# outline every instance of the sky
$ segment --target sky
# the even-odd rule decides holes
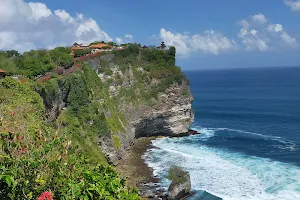
[[[188,0],[182,1],[174,0],[62,0],[0,0],[0,50],[14,49],[23,52],[32,49],[45,48],[49,49],[59,46],[71,46],[74,42],[81,43],[89,43],[95,41],[113,41],[119,43],[135,42],[148,45],[159,45],[162,40],[169,46],[175,46],[177,51],[177,64],[185,70],[228,68],[289,66],[300,66],[300,0]]]

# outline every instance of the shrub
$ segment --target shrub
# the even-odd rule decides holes
[[[67,69],[68,68],[72,67],[74,63],[73,61],[73,57],[70,55],[71,51],[71,49],[70,48],[62,47],[58,47],[50,51],[50,55],[52,59],[53,62],[57,65]]]
[[[116,148],[121,148],[122,145],[121,144],[120,138],[116,135],[113,135],[113,140],[115,149]]]
[[[74,53],[76,57],[79,57],[84,56],[91,53],[91,49],[86,49],[82,50],[76,50],[72,52]]]
[[[7,56],[6,54],[2,54],[2,56],[0,53],[0,68],[5,70],[8,74],[16,74],[17,72],[17,68],[13,60],[6,57]]]
[[[113,71],[109,68],[105,68],[104,71],[105,75],[112,76],[113,75]]]
[[[68,105],[72,111],[76,112],[77,114],[81,106],[85,106],[90,102],[89,97],[88,89],[87,89],[84,78],[80,73],[74,73],[69,77],[67,81],[70,87],[70,89],[67,101],[68,101]]]
[[[51,127],[44,123],[44,118],[45,108],[39,95],[31,89],[29,84],[26,83],[22,84],[10,78],[6,78],[0,81],[0,91],[2,95],[0,97],[0,163],[0,195],[2,199],[36,199],[45,197],[51,195],[55,199],[139,199],[137,191],[126,187],[124,179],[120,179],[118,174],[111,166],[95,165],[86,158],[81,150],[72,140],[71,134],[64,134],[63,126],[74,127],[74,129],[80,130],[81,122],[71,113],[62,113],[58,121],[57,127]]]

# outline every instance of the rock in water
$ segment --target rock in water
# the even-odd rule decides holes
[[[189,195],[190,194],[191,186],[191,182],[189,173],[183,170],[179,167],[172,167],[169,172],[169,178],[172,182],[168,189],[168,196],[170,200],[179,200]]]

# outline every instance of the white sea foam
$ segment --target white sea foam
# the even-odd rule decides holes
[[[205,190],[226,200],[296,200],[300,199],[300,168],[292,165],[274,161],[268,159],[256,157],[252,157],[241,154],[229,152],[195,144],[186,143],[186,138],[165,138],[153,141],[154,148],[145,155],[145,159],[149,166],[153,168],[155,174],[163,177],[163,184],[167,187],[169,182],[166,178],[168,168],[173,165],[178,165],[189,171],[191,175],[192,188],[198,190]]]
[[[250,135],[260,137],[267,140],[272,140],[278,142],[282,144],[277,144],[273,146],[279,149],[287,149],[291,151],[295,151],[299,150],[300,146],[300,145],[293,143],[292,141],[286,140],[281,137],[269,135],[265,135],[263,134],[246,131],[236,129],[224,128],[204,128],[200,126],[194,126],[192,129],[202,134],[199,137],[199,139],[206,140],[216,135],[216,133],[221,134],[225,131],[227,132],[245,134],[245,136]]]
[[[201,133],[203,132],[205,135],[207,131],[209,132],[224,131],[240,133],[244,134],[253,135],[265,138],[276,139],[281,139],[281,137],[268,135],[264,135],[259,133],[257,133],[246,131],[236,129],[226,128],[204,128],[200,126],[196,126],[191,129],[197,130],[200,134]],[[213,133],[212,137],[214,135]]]
[[[201,137],[200,138],[205,140],[209,138],[214,137],[215,133],[215,130],[210,128],[205,128],[201,127],[197,126],[199,127],[195,127],[191,128],[191,129],[196,131],[201,134],[197,136]]]

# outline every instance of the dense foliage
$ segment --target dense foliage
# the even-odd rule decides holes
[[[72,52],[75,54],[75,57],[85,56],[86,55],[92,52],[91,51],[90,49],[86,49],[82,50],[76,50]]]
[[[5,70],[8,74],[12,74],[23,75],[28,77],[32,77],[44,74],[59,66],[65,68],[70,68],[73,64],[73,58],[70,54],[70,49],[63,47],[58,47],[50,51],[46,50],[34,50],[27,52],[23,53],[23,56],[16,51],[4,51],[0,52],[0,68]]]
[[[123,51],[115,51],[115,62],[120,66],[122,73],[126,73],[126,69],[128,71],[130,66],[134,74],[135,80],[135,84],[129,89],[122,89],[122,95],[129,96],[129,100],[131,101],[139,97],[134,94],[137,90],[140,91],[140,99],[144,99],[141,101],[147,101],[153,98],[157,98],[158,94],[165,91],[170,85],[175,84],[181,85],[184,82],[188,84],[189,83],[181,69],[175,65],[175,59],[176,51],[175,47],[171,47],[167,50],[159,50],[151,48],[141,49],[139,44],[131,44]],[[108,69],[102,66],[101,67],[102,72]],[[115,80],[120,80],[116,75]],[[131,93],[128,95],[126,94]]]
[[[99,44],[106,44],[106,42],[102,41],[96,41],[91,43],[90,44],[90,45]]]
[[[60,66],[66,68],[70,68],[73,64],[73,58],[70,54],[71,52],[70,48],[62,47],[58,47],[50,51],[50,55],[52,59],[53,62],[58,66]]]
[[[125,44],[126,48],[122,51],[103,52],[100,56],[100,64],[97,68],[98,73],[104,74],[106,78],[101,80],[95,72],[83,61],[78,64],[79,68],[73,67],[74,61],[70,48],[59,47],[52,50],[41,50],[26,52],[21,55],[15,51],[0,51],[0,68],[5,70],[9,75],[16,74],[25,76],[17,81],[10,78],[0,79],[0,194],[1,199],[35,199],[44,192],[49,191],[55,199],[139,199],[136,191],[126,188],[124,180],[119,178],[115,170],[108,165],[105,157],[99,148],[99,137],[110,137],[116,149],[121,148],[120,134],[124,133],[127,124],[125,110],[127,105],[133,106],[143,103],[151,103],[158,98],[159,93],[163,92],[172,85],[188,83],[180,68],[175,65],[176,48],[171,47],[167,50],[159,50],[151,48],[144,49],[138,44]],[[46,116],[45,107],[49,107],[63,96],[66,104],[66,109],[61,110],[56,121],[46,125],[45,120],[50,116]],[[55,72],[43,81],[36,81],[32,78],[51,71]],[[74,51],[75,57],[90,53],[90,49],[85,51]],[[111,87],[119,88],[117,93],[111,95]],[[71,67],[71,73],[57,73]],[[105,58],[105,54],[113,58],[110,60]],[[115,67],[120,68],[116,73]]]
[[[36,199],[41,194],[46,191],[52,192],[54,199],[139,199],[136,191],[127,189],[125,185],[125,180],[119,178],[117,173],[111,166],[95,165],[83,156],[81,149],[76,144],[73,144],[72,139],[60,129],[60,125],[52,126],[44,124],[44,116],[45,108],[39,95],[31,89],[29,81],[22,84],[10,78],[7,78],[0,81],[0,91],[2,95],[0,97],[0,154],[0,195],[1,199]]]

